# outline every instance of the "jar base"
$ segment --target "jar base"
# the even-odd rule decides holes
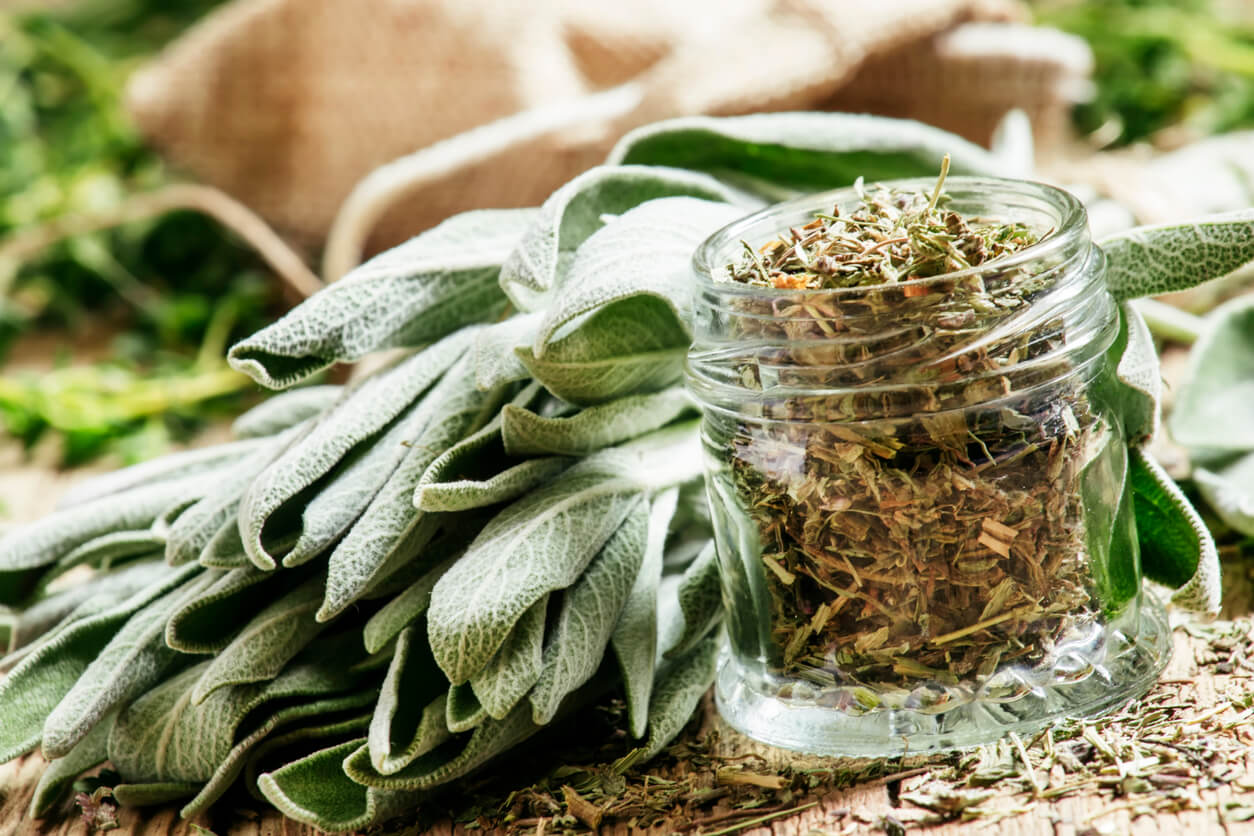
[[[1113,629],[1107,639],[1105,659],[1086,679],[1040,686],[1011,702],[976,699],[938,714],[906,709],[885,709],[859,714],[785,698],[756,685],[760,678],[742,666],[732,653],[723,654],[716,684],[717,707],[722,718],[735,729],[759,742],[812,755],[860,757],[887,757],[961,749],[992,742],[1011,732],[1028,735],[1066,717],[1085,718],[1102,715],[1149,691],[1171,656],[1172,640],[1165,610],[1152,594],[1144,592],[1136,621],[1125,630]]]

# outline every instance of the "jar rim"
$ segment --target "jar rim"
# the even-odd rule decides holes
[[[1041,201],[1057,211],[1057,222],[1051,231],[1034,244],[977,266],[932,276],[912,278],[907,283],[921,287],[1003,271],[1058,254],[1083,243],[1088,234],[1087,212],[1079,199],[1067,190],[1037,181],[1021,179],[975,176],[951,176],[945,180],[944,193],[952,196],[956,194],[1023,196]],[[778,294],[782,289],[714,279],[715,272],[726,267],[728,250],[740,244],[748,230],[766,224],[772,218],[792,213],[818,211],[857,196],[857,187],[848,186],[823,192],[814,193],[771,205],[732,222],[713,233],[700,244],[692,256],[693,271],[700,288],[746,296],[765,296]],[[787,293],[801,297],[853,295],[896,287],[907,282],[896,282],[833,288],[788,288]],[[906,178],[876,182],[872,185],[900,190],[929,191],[935,187],[935,178]],[[778,232],[778,223],[770,231]]]

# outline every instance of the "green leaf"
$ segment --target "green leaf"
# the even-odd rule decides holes
[[[450,732],[457,734],[469,731],[478,726],[488,719],[487,714],[470,687],[469,682],[450,687],[446,704],[446,725]]]
[[[419,624],[404,629],[399,635],[395,652],[374,710],[365,750],[368,762],[379,774],[388,775],[396,773],[419,757],[435,749],[451,737],[445,721],[448,683],[436,665],[426,641],[424,625]]]
[[[271,680],[281,672],[288,662],[318,636],[324,626],[314,620],[313,615],[322,599],[323,578],[315,576],[276,600],[251,619],[223,650],[214,656],[208,668],[193,688],[192,699],[195,704],[203,703],[208,696],[219,688]]]
[[[611,643],[623,678],[631,734],[638,739],[646,732],[650,695],[652,690],[659,638],[657,610],[659,586],[662,572],[663,554],[668,527],[677,507],[678,489],[670,489],[661,494],[650,504],[646,547],[640,568],[611,636]]]
[[[337,362],[350,362],[383,348],[417,346],[443,337],[468,324],[496,319],[507,303],[497,282],[500,266],[536,215],[534,210],[489,210],[461,214],[364,264],[303,302],[282,319],[232,347],[227,357],[232,366],[270,388],[285,388]]]
[[[1254,450],[1254,298],[1240,297],[1222,305],[1207,316],[1205,330],[1191,351],[1188,372],[1169,419],[1170,434],[1176,442],[1197,452],[1236,453]]]
[[[162,806],[195,794],[201,786],[195,782],[142,782],[138,783],[122,783],[113,787],[113,796],[123,807],[132,808]]]
[[[657,755],[677,736],[691,718],[701,699],[713,683],[721,639],[718,634],[706,638],[668,666],[661,674],[648,706],[648,738],[642,746],[632,751],[615,763],[615,770],[622,772]]]
[[[417,509],[427,512],[455,512],[487,507],[512,500],[551,480],[571,465],[571,460],[563,457],[546,457],[524,461],[487,479],[444,482],[420,483],[416,489],[414,504]]]
[[[1254,537],[1254,454],[1248,454],[1225,466],[1196,467],[1192,476],[1199,491],[1213,510],[1225,524],[1247,536]]]
[[[423,794],[418,792],[390,791],[364,787],[348,778],[342,767],[343,761],[365,743],[361,738],[321,750],[271,772],[260,774],[257,779],[259,789],[272,804],[288,817],[329,832],[354,831],[380,823],[412,808],[421,800]]]
[[[198,562],[206,568],[229,570],[248,568],[255,569],[245,550],[237,519],[223,524],[197,558]]]
[[[315,752],[349,740],[359,740],[366,731],[371,720],[371,713],[356,714],[351,711],[347,717],[325,717],[316,724],[285,728],[269,736],[250,752],[244,767],[242,782],[249,794],[259,802],[266,803],[266,799],[257,786],[257,777],[269,769],[275,769],[303,758]]]
[[[527,695],[541,675],[546,620],[549,596],[545,594],[523,613],[499,648],[486,665],[469,678],[469,683],[477,699],[491,718],[499,720],[508,715]]]
[[[545,359],[548,344],[564,325],[616,302],[642,296],[657,297],[673,309],[676,321],[682,324],[690,319],[691,273],[690,256],[711,233],[744,215],[743,210],[730,205],[687,197],[659,198],[627,211],[586,239],[576,252],[569,271],[555,287],[554,299],[547,307],[532,346],[535,357]]]
[[[336,385],[315,385],[298,388],[271,396],[237,418],[232,425],[232,434],[238,438],[245,439],[271,436],[319,415],[334,405],[343,395],[344,387]]]
[[[1221,574],[1218,555],[1212,536],[1176,483],[1141,447],[1130,450],[1129,468],[1143,572],[1146,576],[1175,590],[1171,601],[1181,608],[1216,615],[1221,605]]]
[[[212,585],[202,591],[194,598],[183,602],[168,618],[165,629],[165,641],[169,647],[188,654],[213,654],[225,649],[248,618],[274,596],[277,584],[281,584],[284,579],[249,566],[224,572],[212,571],[206,574],[213,579]]]
[[[372,437],[398,416],[449,369],[467,349],[473,337],[472,331],[464,329],[433,346],[365,379],[322,417],[309,433],[291,446],[252,483],[241,502],[239,526],[247,554],[259,568],[272,569],[277,565],[262,541],[267,522],[285,504],[326,475],[358,444]]]
[[[457,363],[424,401],[423,408],[430,411],[429,420],[400,463],[341,541],[335,547],[328,559],[325,597],[316,617],[322,622],[331,619],[365,594],[372,584],[387,576],[400,560],[407,560],[434,535],[435,520],[413,507],[413,496],[422,475],[440,454],[484,425],[500,406],[501,392],[485,393],[477,389],[469,373],[468,359]]]
[[[166,569],[159,579],[120,602],[67,624],[31,650],[0,682],[0,705],[7,707],[0,715],[0,763],[30,752],[39,743],[46,718],[70,690],[123,624],[136,612],[200,571],[198,566],[178,570]]]
[[[214,578],[203,574],[147,604],[132,615],[91,662],[73,686],[46,717],[42,735],[42,750],[46,757],[57,758],[65,755],[84,738],[99,721],[161,681],[184,657],[166,645],[164,635],[167,617],[184,602],[210,585]]]
[[[460,549],[441,560],[431,569],[394,597],[369,619],[363,631],[363,640],[368,653],[377,653],[400,634],[402,630],[425,613],[430,604],[431,592],[439,578],[462,556]],[[427,549],[426,559],[436,559],[432,549]]]
[[[30,818],[41,818],[49,814],[58,803],[62,801],[79,775],[107,760],[107,740],[117,712],[113,712],[104,717],[89,730],[88,734],[63,756],[50,761],[41,775],[33,793],[28,811]]]
[[[638,166],[602,166],[587,171],[570,181],[547,199],[522,240],[502,266],[500,280],[502,287],[520,309],[533,310],[542,305],[541,295],[557,284],[560,263],[603,225],[607,215],[618,215],[647,202],[664,197],[687,196],[713,201],[743,204],[736,214],[744,214],[758,205],[713,178],[684,170]]]
[[[625,471],[620,461],[610,457],[590,457],[561,475],[550,484],[508,506],[487,524],[466,552],[435,585],[428,615],[429,638],[437,661],[453,684],[465,682],[486,666],[524,613],[549,592],[570,586],[640,498],[641,485]]]
[[[655,394],[624,397],[599,406],[583,409],[569,417],[543,417],[523,407],[508,405],[503,409],[501,431],[506,453],[515,456],[547,455],[582,456],[633,438],[661,427],[693,408],[692,402],[682,387],[674,387]]]
[[[608,540],[577,582],[562,594],[560,611],[543,650],[542,671],[529,696],[535,724],[544,725],[554,718],[563,700],[593,677],[600,667],[612,634],[640,570],[646,549],[650,514],[648,505],[640,502],[628,515],[619,528]]]
[[[1254,260],[1254,209],[1205,217],[1190,222],[1139,227],[1104,239],[1099,243],[1108,258],[1107,284],[1117,301],[1183,290],[1226,275]]]
[[[62,572],[75,566],[84,565],[104,569],[132,559],[162,554],[166,543],[165,535],[148,528],[112,532],[93,539],[76,548],[57,561],[56,572]]]
[[[516,355],[516,349],[532,345],[544,311],[536,311],[532,313],[515,315],[503,321],[485,327],[479,332],[471,353],[476,382],[480,389],[489,390],[503,384],[525,380],[529,375],[526,367]]]
[[[1162,384],[1157,352],[1147,325],[1141,313],[1132,305],[1125,302],[1119,306],[1120,330],[1113,344],[1107,352],[1108,365],[1116,369],[1115,381],[1105,387],[1104,396],[1120,419],[1125,439],[1129,445],[1138,445],[1150,439],[1157,432]]]
[[[1005,162],[989,152],[953,134],[912,121],[865,115],[797,112],[754,115],[728,118],[686,117],[654,123],[629,132],[609,154],[608,164],[663,165],[702,171],[731,180],[744,189],[760,192],[772,200],[781,200],[780,186],[805,194],[848,185],[861,176],[869,182],[915,176],[934,176],[945,153],[951,156],[951,173],[1012,176]]]
[[[543,357],[537,357],[531,347],[519,347],[515,353],[531,375],[555,396],[574,404],[593,405],[636,393],[661,391],[682,379],[684,361],[691,341],[686,325],[677,318],[671,305],[655,296],[641,296],[614,303],[592,314],[545,348]]]
[[[666,650],[665,657],[671,659],[687,653],[718,624],[722,617],[723,607],[719,577],[719,570],[714,543],[710,540],[691,565],[685,570],[678,592],[678,602],[684,622],[683,632],[673,646]]]

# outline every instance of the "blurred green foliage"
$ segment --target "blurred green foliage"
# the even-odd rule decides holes
[[[1092,100],[1075,108],[1076,127],[1084,134],[1092,134],[1101,145],[1123,145],[1143,140],[1157,140],[1162,144],[1176,145],[1209,135],[1254,125],[1254,5],[1242,0],[1034,0],[1037,20],[1085,38],[1094,51],[1096,89]]]
[[[261,261],[209,218],[190,212],[173,212],[161,217],[62,241],[22,264],[0,258],[0,363],[19,337],[41,329],[78,330],[105,322],[117,334],[106,361],[87,367],[65,367],[50,374],[0,375],[0,417],[9,433],[30,444],[50,429],[62,432],[67,462],[73,463],[111,448],[130,458],[161,449],[156,440],[181,435],[206,416],[239,404],[223,397],[253,388],[223,370],[222,353],[229,340],[260,327],[274,314],[275,285]],[[67,216],[111,211],[132,195],[156,188],[174,179],[158,157],[144,146],[121,106],[124,83],[131,70],[221,0],[85,0],[63,10],[0,14],[0,249],[7,235]]]

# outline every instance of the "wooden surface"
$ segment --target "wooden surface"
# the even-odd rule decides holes
[[[1106,795],[1080,794],[1050,802],[1034,801],[1027,795],[997,797],[982,805],[983,816],[978,821],[924,826],[925,812],[899,799],[930,779],[921,774],[892,782],[883,780],[793,800],[792,808],[814,802],[814,807],[741,831],[748,834],[787,836],[884,833],[885,816],[904,823],[910,833],[922,828],[934,835],[987,833],[1062,836],[1088,836],[1092,834],[1254,834],[1254,822],[1223,821],[1227,811],[1254,806],[1254,730],[1248,727],[1238,732],[1249,745],[1244,762],[1234,765],[1241,775],[1220,788],[1198,792],[1192,810],[1134,818],[1135,804]],[[1226,674],[1203,674],[1204,669],[1215,670],[1208,643],[1177,628],[1174,658],[1154,693],[1174,702],[1196,701],[1195,722],[1221,724],[1239,713],[1233,702],[1244,698],[1254,687],[1251,668],[1239,667]],[[64,803],[60,817],[37,823],[24,818],[30,794],[43,766],[37,755],[0,767],[0,835],[34,833],[82,835],[89,832],[72,801]],[[15,451],[0,449],[0,495],[11,521],[31,518],[45,511],[79,474],[61,474],[40,463],[23,463]],[[219,834],[294,835],[314,832],[270,811],[217,810],[198,823]],[[125,810],[119,812],[120,834],[197,834],[191,823],[178,820],[175,809]],[[1226,608],[1224,616],[1253,629],[1250,601],[1254,565],[1226,565]],[[792,755],[756,745],[723,727],[719,735],[721,754],[731,757],[743,756],[764,772],[781,763],[798,761]],[[422,830],[413,825],[396,832],[476,833],[447,823]],[[600,828],[603,835],[634,832],[624,824],[607,823]],[[721,723],[707,703],[705,726],[720,727]],[[708,833],[722,829],[718,824],[687,829],[687,833]],[[648,832],[661,834],[675,831],[664,822]],[[717,817],[719,807],[706,820]]]

